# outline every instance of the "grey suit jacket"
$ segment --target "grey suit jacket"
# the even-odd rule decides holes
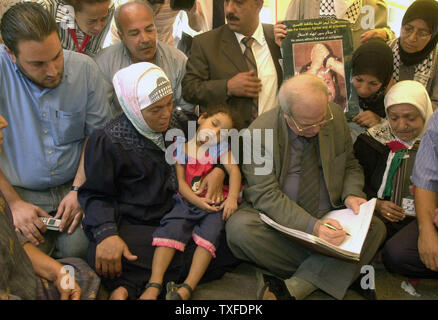
[[[186,72],[182,82],[182,88],[183,98],[188,102],[206,107],[211,104],[227,102],[232,108],[237,108],[247,126],[250,124],[251,115],[252,99],[232,96],[227,96],[227,81],[238,73],[249,71],[240,46],[233,31],[226,24],[220,27],[194,37],[191,49],[191,55],[187,61]],[[281,56],[280,48],[275,43],[273,29],[272,25],[263,24],[264,35],[267,42],[277,71],[278,83],[279,88],[282,81],[283,75],[279,60]]]
[[[242,204],[241,209],[247,210],[249,205],[258,211],[262,211],[277,222],[288,227],[305,231],[312,219],[321,217],[313,217],[282,192],[282,187],[287,175],[290,158],[287,123],[279,106],[259,116],[250,126],[251,133],[258,129],[273,129],[273,144],[271,148],[265,144],[265,131],[261,130],[261,138],[262,144],[261,153],[273,160],[272,173],[257,176],[254,169],[264,167],[254,163],[242,165],[242,170],[246,180],[244,191],[244,198],[246,203]],[[332,207],[339,208],[343,206],[346,198],[351,195],[367,198],[363,192],[364,178],[362,168],[354,155],[350,133],[343,111],[338,105],[330,103],[334,118],[323,127],[318,135],[323,173]]]

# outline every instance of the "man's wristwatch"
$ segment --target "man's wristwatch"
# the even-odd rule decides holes
[[[71,191],[78,191],[79,189],[79,187],[78,186],[74,186],[74,184],[71,188]]]

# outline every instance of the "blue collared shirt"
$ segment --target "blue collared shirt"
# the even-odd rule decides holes
[[[0,169],[12,185],[35,190],[42,190],[60,185],[75,178],[85,137],[90,135],[96,128],[102,127],[110,117],[110,110],[105,94],[103,81],[99,76],[98,68],[92,59],[84,55],[69,51],[63,49],[64,59],[64,73],[61,83],[55,88],[41,90],[29,79],[22,73],[16,64],[12,62],[3,45],[0,45],[0,113],[9,123],[8,127],[3,130],[4,139],[3,152],[0,156]]]
[[[413,172],[412,181],[418,187],[431,191],[438,192],[438,113],[434,112],[433,116],[429,119],[427,130],[421,140],[420,146],[416,156]]]

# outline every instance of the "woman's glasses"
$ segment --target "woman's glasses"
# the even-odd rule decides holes
[[[414,33],[415,32],[418,38],[422,40],[426,40],[431,37],[431,33],[430,33],[426,31],[417,29],[413,26],[409,24],[405,24],[402,28],[401,30],[403,34],[403,35],[408,37]]]

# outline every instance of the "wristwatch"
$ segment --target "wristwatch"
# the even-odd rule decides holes
[[[78,191],[79,189],[79,187],[78,186],[74,186],[74,184],[71,188],[71,191]]]

